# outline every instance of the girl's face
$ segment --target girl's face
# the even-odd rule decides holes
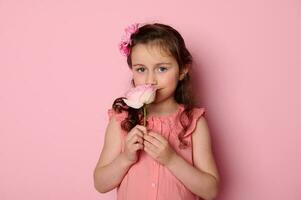
[[[152,84],[158,89],[156,94],[156,98],[155,102],[160,102],[174,96],[174,92],[176,88],[179,77],[179,67],[176,60],[171,56],[167,54],[159,47],[155,45],[147,44],[136,44],[132,49],[131,59],[132,61],[132,69],[134,84],[135,86],[145,84]]]

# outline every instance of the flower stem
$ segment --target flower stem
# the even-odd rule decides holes
[[[146,124],[146,114],[147,116],[146,109],[146,104],[143,105],[144,117],[144,127]]]

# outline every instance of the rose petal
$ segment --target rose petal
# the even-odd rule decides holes
[[[145,104],[149,104],[155,100],[156,90],[156,88],[150,84],[143,84],[145,85],[141,85],[134,87],[133,87],[128,91],[126,92],[124,102],[129,106],[135,108],[139,108],[143,106]]]
[[[143,105],[143,103],[136,101],[132,101],[125,99],[122,100],[130,107],[137,109],[141,108]]]

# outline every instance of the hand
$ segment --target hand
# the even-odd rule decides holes
[[[146,132],[146,128],[145,126],[137,125],[135,127],[130,130],[126,137],[125,142],[125,146],[124,153],[128,161],[132,164],[133,164],[138,161],[137,151],[144,148],[143,141],[143,136]]]
[[[149,133],[144,135],[144,149],[152,158],[156,160],[163,165],[167,165],[171,158],[176,155],[176,153],[165,138],[159,134],[151,131]]]

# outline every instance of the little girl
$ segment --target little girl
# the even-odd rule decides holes
[[[170,26],[158,23],[150,24],[140,24],[136,23],[126,28],[125,33],[119,47],[122,54],[127,57],[127,62],[132,74],[132,87],[144,84],[151,84],[157,88],[155,100],[147,106],[147,123],[143,127],[143,115],[141,109],[135,109],[128,106],[123,102],[122,97],[115,99],[112,108],[108,109],[109,122],[106,129],[103,148],[98,162],[94,171],[94,185],[97,191],[105,193],[117,187],[117,200],[180,200],[213,199],[218,195],[220,179],[211,147],[211,140],[206,120],[204,116],[205,108],[197,107],[193,99],[193,94],[190,90],[190,72],[192,61],[192,57],[186,47],[183,39],[179,32]]]

